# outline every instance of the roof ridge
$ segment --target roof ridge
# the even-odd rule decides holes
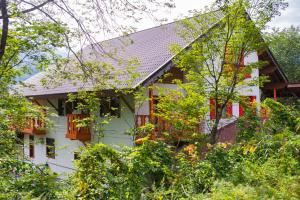
[[[141,32],[146,31],[157,28],[172,24],[181,21],[194,18],[195,17],[207,14],[209,13],[202,13],[202,14],[195,15],[188,17],[184,17],[181,19],[177,19],[171,22],[166,23],[144,29],[134,32],[130,33],[127,35],[122,35],[118,36],[108,39],[97,42],[94,43],[87,46],[86,47],[96,44],[98,44],[104,42],[108,42],[108,41],[124,37],[127,37],[131,35],[136,34]],[[210,13],[212,12],[208,12]]]

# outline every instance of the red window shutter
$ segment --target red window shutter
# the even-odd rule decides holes
[[[243,116],[244,115],[244,111],[242,106],[240,102],[239,105],[239,116]]]
[[[250,96],[250,101],[252,105],[255,101],[256,103],[256,96]],[[256,108],[253,107],[253,114],[256,115]]]
[[[211,120],[216,118],[216,103],[215,99],[210,99],[210,118]]]
[[[243,49],[241,53],[242,53],[240,60],[240,65],[243,66],[244,66],[244,51]]]
[[[256,96],[250,96],[245,98],[247,99],[245,100],[248,100],[248,102],[250,105],[256,101]],[[243,116],[244,115],[244,111],[243,107],[241,103],[239,103],[239,116]],[[254,115],[256,112],[256,110],[254,110]]]
[[[245,70],[246,68],[244,60],[245,60],[244,54],[244,50],[242,50],[242,55],[240,59],[240,63],[242,70]],[[247,78],[251,78],[251,73],[248,73],[244,75],[245,80]]]
[[[251,73],[248,73],[243,76],[246,78],[251,78],[251,76],[252,78]]]
[[[227,117],[232,117],[232,102],[228,102],[226,106],[226,113]]]
[[[256,101],[256,96],[250,96],[250,102],[253,103]]]

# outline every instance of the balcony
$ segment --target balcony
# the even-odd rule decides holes
[[[21,132],[25,133],[26,134],[44,135],[46,134],[46,126],[45,122],[36,118],[37,119],[32,119],[28,120],[28,124]]]
[[[78,121],[82,120],[88,117],[89,117],[89,115],[81,114],[68,114],[67,117],[67,131],[66,138],[68,138],[72,140],[79,140],[83,142],[91,140],[91,135],[89,127],[78,127],[79,122]]]
[[[170,123],[160,117],[156,117],[155,115],[151,121],[151,117],[148,115],[136,115],[136,127],[141,127],[145,125],[147,124],[145,123],[152,123],[154,126],[154,128],[150,134],[150,139],[153,140],[157,139],[162,140],[174,140],[172,141],[189,139],[192,135],[192,134],[196,132],[199,133],[201,132],[201,127],[195,127],[194,130],[183,131],[175,130],[174,129]],[[136,137],[138,140],[146,136],[146,135],[141,133]],[[164,133],[168,133],[170,135],[165,135]]]

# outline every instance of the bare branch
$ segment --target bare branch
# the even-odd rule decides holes
[[[28,9],[21,11],[20,12],[20,13],[25,14],[31,12],[40,8],[51,2],[55,1],[53,0],[46,0],[46,1],[38,5]],[[0,19],[10,18],[12,16],[10,15],[4,15],[3,13],[1,17],[0,15]]]

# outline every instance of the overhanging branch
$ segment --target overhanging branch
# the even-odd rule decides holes
[[[23,14],[28,13],[40,8],[53,1],[55,0],[46,0],[46,1],[40,4],[28,9],[21,11],[19,12]],[[10,15],[4,15],[3,12],[1,17],[0,15],[0,19],[4,19],[9,18],[12,16]],[[1,5],[2,7],[2,2]]]

